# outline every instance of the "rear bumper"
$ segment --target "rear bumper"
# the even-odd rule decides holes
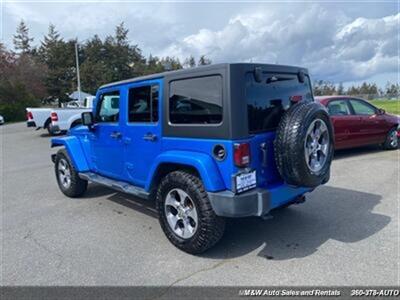
[[[26,122],[27,126],[28,127],[36,127],[36,123],[33,121],[28,121]]]
[[[309,188],[295,188],[285,185],[281,185],[267,190],[267,189],[258,188],[238,195],[230,191],[225,191],[213,193],[208,193],[210,201],[216,215],[226,217],[238,217],[263,216],[273,209],[292,202],[295,202],[306,193],[313,190]]]

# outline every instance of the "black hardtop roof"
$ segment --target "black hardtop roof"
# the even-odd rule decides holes
[[[182,69],[176,70],[136,77],[120,81],[110,83],[102,85],[99,89],[107,88],[119,85],[147,80],[163,78],[168,76],[183,75],[195,76],[195,74],[199,72],[210,71],[217,69],[226,68],[230,66],[240,66],[249,68],[261,67],[265,72],[269,69],[274,72],[295,72],[302,71],[308,73],[307,69],[300,67],[284,65],[271,64],[249,63],[220,63],[218,64],[214,64],[203,66],[196,67],[192,68]]]

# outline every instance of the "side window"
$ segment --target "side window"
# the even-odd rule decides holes
[[[353,108],[356,115],[372,115],[376,114],[376,109],[371,105],[361,100],[357,100],[351,99],[350,102]]]
[[[349,107],[348,106],[346,101],[344,100],[332,100],[334,101],[330,101],[327,107],[328,109],[329,114],[332,116],[337,116],[350,115]]]
[[[208,76],[206,77],[202,77],[187,79],[173,81],[170,83],[169,106],[169,114],[170,122],[174,124],[219,124],[222,120],[222,80],[221,76]]]
[[[158,112],[159,90],[159,85],[149,85],[130,89],[129,92],[128,117],[128,122],[158,122]]]
[[[120,95],[119,91],[113,91],[115,92],[110,92],[102,94],[101,94],[98,106],[98,111],[96,115],[96,120],[98,123],[107,122],[118,122],[119,118],[119,101]]]

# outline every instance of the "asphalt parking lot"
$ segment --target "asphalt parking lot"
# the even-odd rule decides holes
[[[1,260],[1,285],[233,285],[399,285],[399,151],[382,151],[375,147],[339,152],[333,163],[331,180],[326,186],[320,187],[307,197],[306,203],[271,213],[275,218],[265,221],[255,218],[230,220],[224,237],[218,245],[200,257],[192,256],[178,250],[169,243],[159,226],[153,203],[97,186],[91,185],[83,199],[69,199],[60,192],[57,186],[50,156],[55,150],[49,148],[49,138],[44,131],[34,131],[21,123],[1,126],[1,233],[2,237]]]

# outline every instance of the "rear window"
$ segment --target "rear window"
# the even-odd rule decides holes
[[[222,80],[221,76],[208,76],[204,77],[193,78],[173,81],[170,84],[169,107],[169,114],[170,122],[174,124],[217,124],[222,122]]]
[[[291,100],[302,101],[313,101],[310,81],[308,76],[305,76],[303,84],[300,82],[297,74],[263,73],[261,82],[256,82],[253,73],[246,73],[246,96],[248,115],[249,133],[255,133],[273,130],[277,127],[283,113],[291,104]]]

